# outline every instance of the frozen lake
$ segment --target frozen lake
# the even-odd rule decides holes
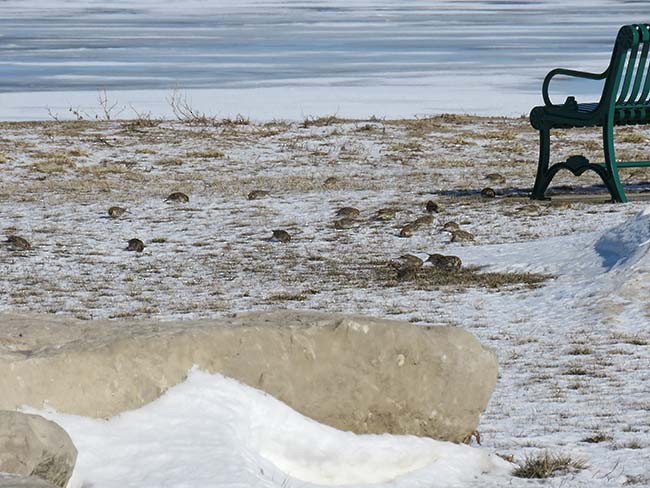
[[[47,119],[49,113],[70,117],[70,107],[91,115],[99,111],[98,93],[104,89],[122,117],[134,115],[134,111],[170,115],[169,99],[175,89],[202,112],[223,116],[241,114],[257,119],[296,118],[319,115],[399,117],[448,112],[520,115],[539,102],[541,81],[547,71],[558,66],[600,71],[606,67],[616,31],[622,24],[648,21],[646,0],[397,1],[393,0],[254,0],[228,1],[191,0],[179,6],[160,5],[155,0],[127,1],[61,0],[0,0],[0,119]],[[586,82],[577,89],[592,99],[599,91],[598,83]],[[577,87],[559,85],[558,98]]]

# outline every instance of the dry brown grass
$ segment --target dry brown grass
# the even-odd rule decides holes
[[[75,168],[76,166],[72,160],[65,156],[53,155],[53,156],[37,161],[30,165],[30,167],[33,171],[46,174],[59,173],[68,171]]]
[[[225,153],[219,149],[205,149],[203,150],[195,151],[191,151],[187,153],[187,157],[193,158],[204,159],[220,159],[225,157]]]
[[[341,123],[348,122],[348,120],[340,118],[335,115],[329,115],[331,116],[315,117],[306,117],[304,118],[301,126],[304,128],[315,127],[321,127],[330,126]]]
[[[617,141],[622,143],[643,144],[647,142],[647,138],[644,135],[637,132],[633,132],[629,130],[621,133],[617,135]]]
[[[390,287],[404,284],[420,289],[435,289],[443,287],[450,287],[458,289],[462,289],[478,287],[499,290],[506,288],[535,288],[551,277],[545,275],[530,273],[481,272],[479,267],[469,267],[453,270],[446,270],[430,266],[425,266],[415,272],[414,276],[403,279],[399,278],[393,261],[378,261],[372,263],[371,274],[374,282]]]
[[[584,460],[579,459],[575,459],[567,455],[557,454],[551,454],[546,451],[536,455],[528,455],[512,473],[515,476],[523,478],[536,478],[540,479],[564,475],[586,469],[588,466]]]

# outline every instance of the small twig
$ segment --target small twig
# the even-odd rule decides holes
[[[98,96],[98,100],[103,112],[103,120],[109,121],[115,116],[119,116],[125,109],[123,106],[117,113],[113,114],[114,110],[118,106],[118,102],[110,104],[106,90],[105,89],[100,91]],[[96,115],[95,118],[100,119],[100,115]]]
[[[61,122],[61,121],[58,114],[54,114],[51,108],[49,107],[47,107],[47,112],[50,117],[55,121],[57,122]]]
[[[179,90],[175,89],[171,96],[168,97],[168,101],[177,120],[191,124],[206,125],[215,125],[217,121],[216,117],[207,115],[195,109],[188,100],[186,95],[181,94]]]
[[[110,147],[114,147],[114,144],[110,143],[107,139],[101,136],[96,136],[95,139],[98,142],[105,144],[105,145]]]

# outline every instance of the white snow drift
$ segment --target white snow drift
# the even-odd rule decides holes
[[[302,416],[271,396],[225,377],[192,370],[185,382],[171,389],[157,400],[137,410],[127,412],[106,421],[50,412],[41,413],[60,424],[68,431],[79,451],[77,464],[69,487],[96,486],[106,488],[158,488],[162,486],[225,487],[267,487],[354,486],[365,485],[401,487],[450,487],[501,479],[509,474],[511,464],[485,450],[412,436],[372,435],[357,435],[328,427]]]

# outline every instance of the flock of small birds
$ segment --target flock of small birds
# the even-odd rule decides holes
[[[10,251],[27,251],[32,249],[32,246],[28,240],[23,237],[16,235],[9,235],[5,242],[6,248]],[[143,241],[137,238],[133,238],[128,241],[125,251],[143,252],[145,246]],[[189,203],[189,196],[182,192],[172,192],[163,202],[168,202]],[[107,211],[109,218],[117,219],[129,212],[126,208],[118,206],[111,206]]]
[[[428,262],[434,269],[449,272],[460,269],[463,263],[458,256],[433,253],[425,260],[411,254],[403,255],[396,259],[391,261],[391,265],[396,271],[398,280],[413,279],[422,267]],[[398,236],[404,238],[412,237],[419,230],[434,223],[433,214],[441,213],[442,207],[436,202],[430,200],[425,203],[426,214],[419,217],[401,227]],[[333,227],[338,230],[354,228],[361,224],[361,212],[357,207],[345,206],[336,209]],[[447,221],[440,230],[450,234],[450,242],[466,242],[474,240],[474,236],[469,232],[460,228],[460,225],[452,221]],[[384,222],[394,220],[398,212],[397,208],[388,207],[377,210],[371,220]],[[281,229],[275,229],[267,240],[271,242],[287,243],[291,241],[291,236],[288,231]],[[253,190],[246,195],[250,201],[267,197],[272,193],[266,190]],[[484,197],[491,198],[495,196],[495,192],[488,187],[480,193]],[[335,182],[327,180],[331,185]]]
[[[449,256],[435,253],[430,255],[425,261],[412,254],[406,254],[392,261],[392,265],[396,270],[398,279],[408,279],[414,277],[418,271],[427,263],[439,270],[451,271],[460,269],[462,265],[461,259],[457,256]],[[411,237],[424,227],[431,226],[435,221],[433,214],[441,213],[442,207],[436,202],[429,200],[424,204],[427,213],[402,226],[397,235],[402,238]],[[354,228],[360,224],[361,212],[358,208],[350,206],[343,206],[336,211],[333,227],[338,230]],[[474,240],[474,236],[461,228],[456,222],[448,221],[442,226],[441,230],[450,234],[450,242],[465,242]],[[27,251],[32,249],[31,244],[23,237],[16,235],[9,235],[5,243],[8,250],[13,251]],[[371,220],[385,222],[395,219],[398,212],[398,208],[386,207],[376,211]],[[267,240],[271,242],[289,243],[292,238],[288,231],[281,229],[275,229]],[[189,203],[189,196],[183,192],[175,191],[163,200],[167,203]],[[142,253],[146,245],[141,239],[133,238],[128,241],[125,251]],[[118,219],[128,213],[128,209],[120,206],[111,206],[108,210],[108,216],[113,219]],[[261,199],[269,196],[272,192],[265,190],[257,189],[251,191],[246,195],[249,200]],[[495,196],[495,192],[490,188],[486,188],[480,193],[484,197],[491,198]],[[336,183],[329,178],[325,183],[330,185]]]

